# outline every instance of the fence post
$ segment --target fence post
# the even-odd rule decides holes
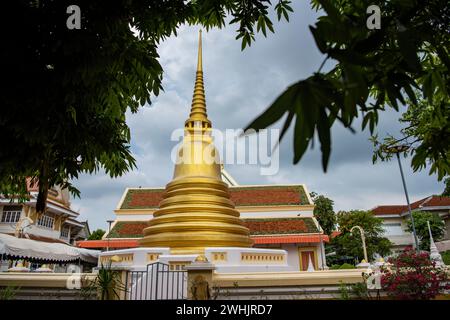
[[[213,277],[213,273],[215,269],[214,264],[210,263],[204,255],[199,255],[194,262],[189,265],[185,266],[188,274],[187,285],[187,295],[189,300],[209,300],[211,297],[211,290]]]
[[[120,272],[120,283],[116,284],[116,289],[119,295],[118,301],[119,300],[126,300],[126,296],[128,288],[128,283],[127,279],[128,271],[127,269],[121,269],[123,270],[119,270],[116,272]],[[115,300],[117,300],[117,297],[115,297]]]

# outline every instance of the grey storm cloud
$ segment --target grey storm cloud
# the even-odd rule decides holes
[[[318,69],[324,58],[318,50],[307,26],[314,24],[318,14],[310,9],[307,1],[295,2],[295,11],[289,22],[274,22],[275,34],[268,34],[268,38],[258,35],[256,42],[242,52],[240,41],[235,40],[236,24],[220,30],[216,29],[203,33],[203,62],[208,115],[214,127],[222,130],[243,128],[268,107],[284,89],[294,82],[309,76]],[[178,141],[170,141],[172,130],[182,127],[189,113],[194,83],[197,52],[198,27],[181,26],[177,37],[171,37],[159,46],[160,61],[164,69],[163,92],[157,97],[153,97],[153,104],[142,107],[136,114],[127,114],[127,122],[131,128],[133,153],[137,161],[137,168],[119,178],[113,179],[101,172],[94,175],[83,175],[73,183],[81,190],[81,199],[73,199],[73,208],[81,213],[81,219],[90,221],[91,229],[107,227],[106,220],[114,218],[114,211],[126,187],[163,187],[172,177],[174,167],[169,154]],[[372,164],[372,148],[367,132],[360,133],[360,122],[354,122],[358,134],[353,134],[338,124],[333,128],[332,143],[332,153],[327,174],[323,172],[319,144],[308,151],[298,165],[292,165],[292,131],[288,132],[280,145],[280,171],[274,176],[261,176],[258,165],[227,165],[227,169],[240,184],[306,184],[309,190],[327,195],[335,201],[335,210],[368,209],[378,204],[405,203],[397,162]],[[428,176],[426,171],[413,174],[409,166],[409,159],[403,160],[411,200],[441,192],[443,187],[434,176]],[[378,130],[381,136],[387,133],[396,134],[401,127],[398,121],[399,113],[392,111],[381,114]],[[281,120],[274,127],[282,126]]]

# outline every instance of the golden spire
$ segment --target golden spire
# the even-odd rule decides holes
[[[214,146],[210,132],[212,123],[207,119],[204,87],[203,82],[201,32],[199,38],[198,61],[195,84],[190,116],[185,123],[185,134],[183,142],[178,151],[178,156],[174,171],[173,180],[166,185],[164,196],[157,210],[153,214],[153,219],[149,221],[149,226],[143,230],[144,236],[140,241],[140,246],[149,247],[169,247],[172,254],[197,253],[203,254],[206,247],[249,247],[252,243],[249,236],[249,231],[240,219],[240,214],[235,208],[230,198],[228,186],[221,178],[221,170],[218,150]]]
[[[199,32],[199,36],[198,51],[197,71],[203,72],[202,65],[202,32],[200,28]]]
[[[196,76],[193,97],[191,106],[191,110],[189,118],[185,121],[185,128],[192,132],[192,128],[201,128],[204,130],[211,127],[211,123],[207,117],[206,104],[204,85],[203,79],[202,58],[202,35],[200,29],[199,33],[198,56]]]

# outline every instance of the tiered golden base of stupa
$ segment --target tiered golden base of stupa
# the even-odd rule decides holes
[[[169,247],[172,254],[203,253],[206,247],[250,247],[252,243],[249,236],[249,231],[239,218],[239,214],[230,198],[228,187],[222,180],[218,152],[214,146],[211,136],[211,122],[207,119],[203,80],[201,49],[201,39],[200,37],[198,64],[191,113],[185,124],[185,134],[182,145],[179,150],[173,180],[166,186],[164,198],[161,202],[158,210],[153,213],[154,217],[144,231],[144,236],[140,242],[140,247]]]
[[[251,246],[248,229],[242,225],[238,211],[234,209],[234,204],[229,200],[228,187],[224,182],[214,179],[203,177],[187,177],[172,182],[167,185],[165,198],[160,205],[160,209],[154,213],[154,217],[149,223],[149,227],[144,230],[144,237],[141,241],[141,246],[152,247],[169,247],[172,254],[183,253],[203,253],[204,247],[247,247]]]

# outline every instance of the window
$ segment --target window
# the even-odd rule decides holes
[[[401,226],[401,223],[384,223],[383,226],[385,231],[385,235],[389,236],[396,235],[403,235],[404,233],[404,232]]]
[[[6,223],[17,223],[20,219],[21,214],[22,210],[22,206],[4,206],[3,208],[3,212],[1,220],[1,222]]]
[[[66,238],[68,238],[69,230],[69,228],[68,227],[64,227],[63,229],[62,227],[61,233],[61,237]]]
[[[46,215],[42,215],[38,220],[38,226],[40,226],[46,228],[53,229],[54,223],[54,218],[50,216]]]

